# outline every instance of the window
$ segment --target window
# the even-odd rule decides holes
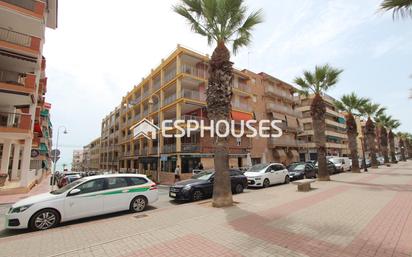
[[[240,171],[236,170],[230,170],[230,176],[238,176],[242,174]]]
[[[76,188],[82,190],[78,193],[81,194],[85,194],[103,190],[104,188],[104,179],[96,179],[84,183]]]
[[[124,177],[110,177],[112,178],[107,178],[108,185],[108,189],[113,189],[117,188],[126,187],[128,186],[127,179]]]
[[[144,184],[148,182],[145,178],[137,177],[131,177],[127,178],[129,181],[129,185],[131,186],[135,186]]]
[[[279,171],[284,169],[283,165],[274,165],[274,169],[275,171]]]
[[[241,146],[241,137],[236,137],[236,144],[237,146]]]

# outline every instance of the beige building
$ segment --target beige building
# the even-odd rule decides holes
[[[34,0],[17,1],[7,0],[0,0],[0,156],[0,194],[25,192],[41,179],[46,172],[50,170],[50,159],[49,155],[52,135],[49,109],[50,111],[51,105],[44,100],[47,89],[47,79],[45,75],[46,61],[42,55],[46,26],[53,29],[57,28],[57,0],[40,1]]]
[[[334,104],[334,98],[325,94],[323,98],[326,104],[326,115],[325,119],[326,125],[326,150],[328,156],[349,156],[349,152],[347,142],[346,125],[344,115],[338,112]],[[307,97],[301,97],[299,106],[297,109],[302,112],[302,117],[301,122],[303,126],[304,132],[298,135],[298,137],[301,142],[300,145],[304,147],[300,151],[300,160],[317,160],[317,149],[313,139],[314,135],[312,120],[310,113],[310,107],[314,94]]]
[[[253,164],[271,162],[277,162],[287,164],[299,160],[299,151],[300,147],[297,137],[298,133],[302,132],[302,128],[300,120],[302,116],[301,112],[296,109],[299,99],[295,95],[296,89],[291,85],[263,72],[257,74],[246,70],[245,73],[250,76],[253,96],[251,102],[251,106],[256,120],[279,120],[283,122],[276,125],[283,130],[283,135],[278,138],[263,138],[257,137],[252,139],[251,160]]]
[[[83,169],[83,150],[75,150],[74,149],[73,154],[71,169],[73,171],[82,171]]]
[[[120,148],[119,144],[120,134],[120,107],[116,107],[114,111],[113,111],[102,120],[101,127],[101,134],[100,165],[100,169],[104,170],[119,171],[119,152]]]
[[[96,171],[100,170],[100,137],[99,137],[90,142],[89,144],[83,147],[83,167],[84,171]]]

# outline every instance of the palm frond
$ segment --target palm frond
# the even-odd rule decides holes
[[[302,90],[310,92],[317,94],[321,94],[327,91],[327,90],[338,82],[339,75],[343,72],[343,70],[337,69],[330,66],[328,64],[321,66],[316,66],[314,72],[307,71],[303,71],[303,77],[296,77],[294,80],[295,83],[300,86]]]
[[[392,15],[394,19],[399,17],[403,18],[412,17],[412,0],[385,0],[380,4],[380,9],[384,11],[392,11]]]

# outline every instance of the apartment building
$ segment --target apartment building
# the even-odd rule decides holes
[[[299,160],[299,152],[302,147],[299,142],[297,137],[303,130],[300,120],[303,114],[296,108],[299,103],[299,99],[296,95],[296,90],[293,86],[270,75],[263,72],[258,74],[245,70],[244,72],[251,77],[251,84],[253,95],[251,105],[256,120],[279,120],[283,122],[276,125],[282,129],[283,133],[281,137],[277,138],[271,138],[257,137],[252,139],[251,160],[252,164],[274,162],[288,164]],[[275,133],[273,130],[271,133]]]
[[[119,171],[119,153],[120,145],[119,147],[120,131],[120,105],[102,120],[101,127],[100,166],[100,170]]]
[[[347,142],[346,125],[344,115],[338,112],[334,104],[335,99],[330,96],[325,94],[323,98],[326,104],[326,115],[325,119],[326,127],[326,147],[327,155],[332,156],[349,156],[349,152]],[[310,107],[314,94],[307,97],[301,97],[299,106],[297,109],[302,112],[302,117],[301,121],[304,131],[303,133],[298,134],[298,138],[301,142],[300,145],[304,147],[299,152],[301,160],[317,160],[317,149],[313,139],[314,135],[313,124],[310,112]]]
[[[133,131],[134,126],[141,120],[145,118],[158,125],[164,120],[202,120],[208,125],[206,109],[205,92],[208,81],[208,56],[201,54],[178,45],[177,49],[169,56],[156,68],[127,94],[122,100],[120,108],[120,134],[119,141],[120,147],[119,158],[120,172],[141,172],[152,176],[155,180],[166,181],[172,181],[175,167],[180,166],[183,178],[190,177],[192,171],[201,162],[205,168],[213,168],[214,140],[207,134],[202,138],[198,132],[189,137],[177,138],[163,138],[159,132],[156,140],[149,140],[143,137],[134,138]],[[232,119],[237,121],[252,119],[252,110],[249,102],[251,98],[250,78],[244,73],[236,69],[233,84]],[[228,147],[230,154],[230,166],[246,166],[247,157],[251,147],[251,141],[248,137],[238,138],[228,138]],[[160,163],[160,174],[156,173]]]
[[[101,149],[100,148],[100,144],[101,138],[99,137],[92,141],[87,145],[83,147],[83,171],[95,171],[100,170],[100,153]]]
[[[83,150],[74,150],[73,153],[71,169],[73,171],[82,171],[83,169]]]
[[[45,95],[47,91],[47,77],[45,76],[46,60],[42,55],[46,26],[53,29],[57,28],[57,0],[40,1],[34,0],[19,1],[15,0],[0,0],[0,153],[1,157],[0,178],[0,192],[6,194],[7,188],[13,188],[23,192],[28,190],[36,181],[40,180],[44,172],[48,170],[50,166],[49,152],[52,142],[50,115],[51,105],[45,101]]]

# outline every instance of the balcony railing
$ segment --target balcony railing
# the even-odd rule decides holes
[[[0,27],[0,40],[6,41],[11,43],[27,47],[31,47],[31,43],[32,37],[28,35],[20,33],[4,28]]]
[[[291,116],[300,117],[302,116],[301,112],[297,111],[286,105],[281,105],[274,103],[267,103],[266,107],[268,111],[278,112],[291,115]]]
[[[196,100],[202,101],[206,101],[206,95],[197,91],[184,89],[183,91],[182,89],[182,96],[185,98]]]
[[[182,152],[200,152],[201,150],[201,146],[197,144],[182,144]]]
[[[0,112],[0,127],[15,128],[25,129],[27,130],[31,129],[31,115],[29,114],[14,113],[4,112]]]
[[[152,146],[150,153],[151,154],[158,154],[158,147],[156,146]]]
[[[295,100],[292,94],[290,94],[290,93],[280,89],[278,89],[273,86],[268,85],[265,89],[265,93],[267,94],[271,94],[290,101],[295,101]]]
[[[148,154],[148,147],[143,147],[141,153],[141,155],[145,155],[144,156]]]
[[[160,77],[157,77],[157,78],[153,80],[153,84],[152,87],[153,91],[155,91],[160,88],[161,84],[161,82]]]
[[[169,153],[176,152],[176,145],[174,144],[165,144],[163,147],[163,153]]]
[[[251,92],[251,88],[247,85],[248,84],[240,80],[238,80],[237,83],[234,84],[234,88],[236,88],[242,91],[248,92],[249,93]]]
[[[299,146],[298,145],[298,141],[295,138],[286,136],[287,135],[284,135],[278,138],[270,138],[268,142],[270,147],[273,148],[274,148],[278,146],[295,147]]]
[[[164,84],[165,84],[172,80],[176,75],[176,68],[175,68],[168,70],[164,75]]]
[[[188,64],[182,64],[181,67],[181,72],[184,73],[197,77],[204,79],[208,79],[207,70],[202,68],[197,68],[196,66]]]
[[[171,103],[175,100],[176,100],[176,94],[173,94],[169,96],[164,99],[163,106],[165,106]]]
[[[232,107],[245,111],[251,112],[252,111],[251,106],[248,105],[248,104],[240,102],[232,102]]]
[[[36,9],[36,2],[38,1],[30,0],[1,0],[4,2],[20,7],[24,9],[29,10],[34,12]]]
[[[0,70],[0,82],[8,83],[11,84],[24,86],[25,82],[26,75],[21,73],[8,71],[2,70]]]

